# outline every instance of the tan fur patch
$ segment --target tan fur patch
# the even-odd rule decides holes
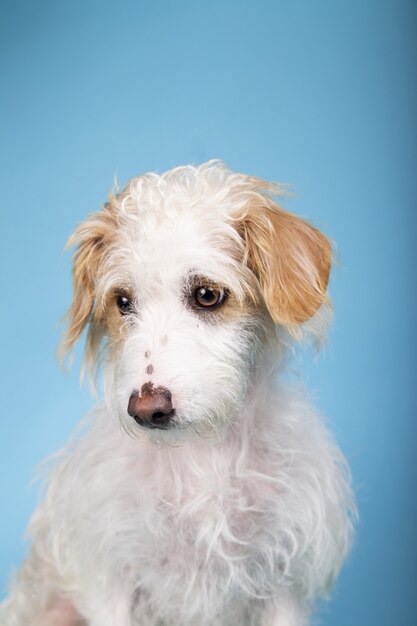
[[[117,349],[124,341],[128,334],[130,315],[122,315],[117,304],[117,297],[118,293],[122,293],[128,296],[130,300],[134,300],[133,292],[127,287],[112,289],[106,298],[105,305],[101,311],[101,316],[100,321],[103,331],[109,339],[109,347]]]
[[[102,324],[102,312],[101,307],[96,308],[95,295],[95,284],[115,238],[118,220],[116,210],[108,203],[102,210],[92,215],[78,227],[67,243],[67,247],[76,247],[73,257],[73,283],[74,295],[72,304],[66,316],[68,327],[61,345],[60,352],[62,357],[73,348],[89,321],[90,325],[86,348],[87,352],[94,353],[100,342],[103,333]]]
[[[250,207],[238,224],[238,229],[245,243],[245,256],[244,260],[256,275],[267,307],[274,321],[291,326],[305,322],[312,317],[323,302],[328,301],[326,293],[331,263],[331,248],[326,236],[303,220],[281,209],[266,196],[261,203]]]

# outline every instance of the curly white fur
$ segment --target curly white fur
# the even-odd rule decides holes
[[[12,585],[10,596],[0,610],[0,626],[178,626],[299,626],[306,624],[316,598],[327,594],[350,547],[354,509],[345,460],[314,410],[306,403],[301,394],[282,382],[283,358],[290,335],[299,336],[304,327],[318,331],[326,303],[323,263],[312,244],[326,246],[315,230],[275,206],[270,195],[272,187],[253,178],[231,172],[216,161],[197,167],[178,168],[160,176],[150,174],[134,179],[121,194],[111,197],[107,206],[80,226],[71,242],[77,246],[74,275],[76,293],[65,347],[70,348],[88,322],[87,360],[94,364],[104,339],[105,401],[91,413],[77,437],[53,460],[43,501],[33,516],[29,529],[32,543],[28,557]],[[175,409],[175,426],[168,430],[144,430],[126,412],[130,394],[148,381],[170,389]],[[230,295],[224,309],[203,318],[186,303],[194,275],[223,286]],[[285,265],[280,289],[288,291],[287,305],[268,294],[265,272],[281,272],[284,252],[297,270]],[[122,286],[132,294],[135,312],[118,322],[113,293]],[[291,243],[277,245],[275,219],[281,220]],[[300,286],[286,285],[285,276],[295,282],[300,274]],[[307,301],[312,302],[308,313],[299,312]]]

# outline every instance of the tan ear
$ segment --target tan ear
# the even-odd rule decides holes
[[[69,240],[66,247],[70,248],[75,247],[75,251],[73,255],[73,301],[66,315],[68,325],[60,349],[60,355],[63,359],[65,354],[71,351],[74,345],[81,336],[86,326],[90,323],[86,349],[92,351],[97,343],[97,336],[100,324],[100,316],[96,306],[96,284],[116,232],[116,217],[114,209],[108,203],[102,210],[92,215],[78,227]]]
[[[331,247],[327,238],[319,231],[303,220],[281,209],[268,197],[264,197],[265,205],[251,207],[242,220],[240,226],[246,249],[246,260],[258,279],[265,302],[274,321],[289,326],[305,322],[312,317],[323,302],[328,301],[326,291],[329,278],[331,262]]]

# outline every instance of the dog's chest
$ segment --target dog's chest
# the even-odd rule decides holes
[[[281,565],[280,561],[279,512],[285,505],[282,494],[272,473],[274,464],[270,454],[256,450],[251,455],[247,449],[243,460],[240,454],[241,445],[228,449],[224,446],[181,447],[173,450],[144,447],[139,455],[137,442],[122,440],[116,457],[99,449],[94,463],[85,464],[84,447],[71,461],[83,464],[83,478],[72,498],[63,500],[66,518],[71,515],[77,501],[77,526],[82,529],[75,540],[70,536],[66,540],[81,567],[80,574],[95,568],[117,587],[123,580],[123,592],[129,595],[137,625],[162,626],[181,623],[188,626],[215,626],[229,624],[223,619],[219,622],[217,617],[230,611],[233,617],[254,603],[253,597],[269,597],[275,588]],[[69,476],[75,472],[72,464],[66,468]]]
[[[170,465],[171,471],[152,489],[142,489],[135,506],[131,511],[131,519],[135,519],[135,538],[132,545],[132,531],[129,536],[130,550],[129,573],[138,595],[137,610],[142,618],[147,607],[169,607],[171,614],[177,611],[179,619],[185,603],[195,605],[196,611],[214,615],[225,611],[231,603],[239,602],[242,595],[268,595],[273,575],[270,562],[271,538],[275,531],[275,495],[271,488],[249,474],[244,477],[225,473],[216,473],[212,465],[203,472],[191,472],[185,475],[183,467],[178,475]]]

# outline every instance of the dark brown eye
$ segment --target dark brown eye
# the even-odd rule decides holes
[[[204,286],[200,286],[195,290],[194,295],[194,299],[198,307],[203,308],[209,308],[217,306],[223,302],[225,298],[225,293],[223,289],[214,287]]]
[[[132,312],[133,306],[132,302],[128,296],[124,294],[118,294],[116,297],[116,303],[118,307],[120,312],[122,315],[126,315]]]

